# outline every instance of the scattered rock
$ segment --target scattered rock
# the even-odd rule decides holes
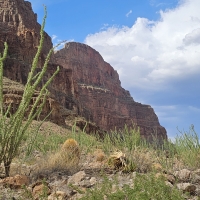
[[[170,187],[173,188],[173,184],[171,182],[167,181],[165,181],[165,184]]]
[[[68,198],[66,197],[68,197],[66,193],[62,191],[57,191],[48,196],[48,200],[64,200]]]
[[[200,184],[200,176],[196,174],[195,173],[192,177],[192,178],[191,182],[195,184]]]
[[[0,184],[4,184],[2,185],[7,186],[13,189],[17,189],[22,188],[23,185],[28,185],[29,183],[29,178],[27,176],[23,175],[16,175],[13,177],[8,177],[1,180],[0,179]]]
[[[47,197],[45,196],[50,195],[51,191],[51,190],[47,183],[43,181],[44,182],[39,182],[35,183],[32,187],[32,194],[34,198],[34,199],[38,199],[38,200],[42,197]]]
[[[92,186],[89,180],[82,180],[79,184],[79,186],[86,188],[88,188],[92,187]]]
[[[174,176],[172,175],[166,174],[165,176],[168,182],[169,182],[173,185],[174,184],[176,180]]]
[[[200,176],[200,169],[198,169],[194,171],[195,174],[199,176]]]
[[[198,200],[200,199],[196,196],[193,197],[188,199],[189,200]]]
[[[193,194],[195,194],[196,186],[190,183],[178,183],[177,186],[178,189],[183,191],[184,192],[188,192],[192,195]]]
[[[91,186],[93,186],[97,183],[97,179],[95,177],[91,177],[90,182]]]
[[[85,171],[80,171],[78,172],[72,176],[68,179],[68,184],[70,184],[79,185],[79,184],[86,176],[86,175]]]
[[[23,185],[27,185],[27,188],[31,193],[34,199],[38,200],[44,197],[50,200],[65,200],[63,199],[75,200],[83,197],[85,193],[87,188],[92,188],[98,183],[103,183],[103,177],[99,176],[99,171],[94,171],[97,169],[92,167],[96,165],[91,165],[90,171],[88,168],[78,172],[70,176],[63,173],[54,172],[51,176],[47,176],[45,181],[39,181],[35,183],[30,187],[28,185],[30,181],[28,177],[24,175],[18,175],[0,180],[1,185],[0,186],[5,188],[4,191],[6,191],[5,185],[10,187],[10,188],[14,189],[18,188],[17,193],[12,197],[16,199],[21,196],[21,191],[23,191],[18,189]],[[194,197],[190,197],[190,200],[195,200],[196,197],[200,197],[199,175],[194,172],[187,169],[182,170],[176,171],[172,174],[164,174],[160,172],[154,175],[157,177],[163,176],[166,185],[172,188],[176,187],[184,193],[184,198],[188,200],[187,192]],[[117,171],[111,170],[112,172],[105,170],[108,180],[113,181],[117,181],[112,187],[111,192],[115,192],[123,189],[124,185],[128,185],[133,188],[134,186],[134,181],[137,174],[136,172],[131,173],[127,174],[121,171]],[[5,197],[4,199],[9,198],[4,195]],[[178,180],[178,183],[175,182]]]
[[[195,192],[196,196],[200,197],[200,187],[199,186],[197,187]]]
[[[191,171],[190,171],[187,169],[181,169],[183,170],[177,171],[174,172],[174,176],[178,178],[179,181],[187,182],[188,181],[191,179],[192,175]]]

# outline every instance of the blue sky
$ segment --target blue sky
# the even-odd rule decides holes
[[[43,4],[47,5],[48,15],[45,31],[52,37],[54,45],[63,40],[81,42],[87,44],[100,52],[106,62],[110,63],[119,73],[122,86],[130,92],[135,101],[151,105],[158,116],[161,125],[167,129],[168,136],[172,138],[178,133],[177,128],[188,131],[191,124],[194,125],[196,132],[200,134],[200,11],[200,0],[50,0],[29,0],[32,4],[34,12],[38,13],[38,21],[41,22],[43,15]]]

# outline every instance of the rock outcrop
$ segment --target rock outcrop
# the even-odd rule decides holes
[[[0,52],[2,52],[4,47],[4,43],[6,40],[9,46],[7,59],[5,63],[4,71],[4,75],[10,79],[20,82],[24,84],[26,83],[28,73],[39,44],[40,36],[40,30],[41,26],[37,22],[37,16],[32,10],[31,3],[27,1],[21,0],[6,0],[2,1],[0,0]],[[60,71],[54,82],[51,85],[49,89],[52,93],[52,97],[56,98],[60,103],[71,110],[76,107],[73,99],[74,95],[74,89],[72,77],[72,70],[64,69],[60,65]],[[49,51],[53,46],[50,36],[45,32],[45,40],[40,58],[38,65],[38,71],[41,68]],[[53,60],[53,55],[51,61],[49,65],[47,74],[44,80],[48,79],[50,74],[54,72],[57,66]]]
[[[78,114],[86,118],[87,120],[95,122],[100,128],[107,130],[123,129],[125,124],[129,126],[136,125],[140,127],[140,133],[146,138],[153,139],[152,136],[158,135],[159,138],[166,138],[166,131],[159,123],[158,118],[151,106],[142,104],[134,101],[129,92],[123,88],[121,86],[118,73],[114,70],[112,66],[104,61],[101,55],[96,51],[87,45],[73,42],[66,44],[64,48],[55,53],[55,59],[57,64],[61,65],[66,69],[71,69],[73,78],[78,84],[77,101],[78,99],[79,105]]]
[[[160,125],[157,117],[152,107],[148,105],[143,105],[134,101],[129,92],[122,88],[120,82],[117,72],[107,63],[103,59],[99,53],[87,45],[73,42],[66,44],[64,49],[58,51],[52,56],[44,81],[48,79],[55,70],[58,64],[60,67],[60,71],[49,88],[52,97],[63,107],[74,112],[78,115],[83,117],[87,120],[94,123],[102,129],[108,131],[116,129],[122,129],[126,123],[129,127],[134,124],[140,127],[141,135],[151,140],[152,136],[157,136],[159,140],[167,137],[165,128]],[[32,60],[37,50],[39,44],[40,34],[40,26],[37,22],[37,16],[32,10],[31,3],[23,0],[0,0],[0,52],[3,52],[3,42],[7,41],[9,48],[8,57],[5,63],[4,75],[12,80],[20,82],[24,84],[27,78],[28,72],[31,66]],[[39,71],[49,51],[52,47],[51,38],[45,32],[45,40],[38,67]]]
[[[5,111],[10,105],[10,111],[12,114],[15,113],[21,101],[24,89],[24,87],[22,84],[12,81],[9,79],[4,77],[3,80],[3,89],[4,99],[3,99]],[[45,119],[47,115],[49,115],[48,119],[57,124],[60,125],[64,126],[65,124],[65,118],[72,114],[70,111],[61,106],[55,99],[53,99],[49,96],[47,98],[40,116],[39,115],[39,120],[43,120]],[[38,90],[34,94],[32,99],[30,103],[29,109],[28,109],[25,117],[27,117],[32,106],[36,99],[39,94]]]

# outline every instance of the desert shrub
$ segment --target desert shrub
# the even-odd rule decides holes
[[[121,188],[117,188],[117,189],[113,191],[112,186],[117,184],[116,180],[109,180],[106,176],[103,182],[98,184],[95,188],[89,189],[88,188],[86,195],[80,199],[85,200],[93,200],[91,199],[99,200],[103,199],[112,200],[133,200],[131,199],[138,200],[151,199],[158,200],[162,199],[163,200],[184,200],[183,194],[178,190],[174,188],[172,188],[165,183],[163,177],[159,177],[157,178],[156,179],[155,174],[151,173],[147,174],[136,174],[136,177],[133,184],[134,186],[132,187],[128,185],[125,185]]]
[[[105,153],[109,154],[117,149],[117,150],[129,152],[135,149],[137,149],[137,147],[146,148],[147,146],[147,144],[145,140],[140,136],[140,132],[138,128],[135,127],[129,128],[125,125],[124,129],[117,131],[111,131],[110,133],[105,135],[102,142],[102,147]]]
[[[94,151],[94,155],[96,159],[96,161],[101,162],[105,160],[106,158],[106,156],[102,149],[98,149]]]
[[[0,54],[0,165],[3,161],[4,165],[5,171],[6,176],[9,176],[10,166],[11,163],[18,153],[20,147],[25,138],[24,137],[27,130],[33,120],[34,119],[39,116],[42,110],[49,92],[48,93],[47,87],[51,82],[55,76],[59,71],[59,66],[54,73],[42,87],[30,110],[27,119],[23,124],[27,111],[30,107],[31,100],[36,90],[41,82],[44,75],[47,69],[47,67],[50,57],[53,52],[54,48],[51,49],[47,56],[45,60],[44,66],[42,67],[41,71],[36,74],[36,69],[38,65],[39,58],[43,47],[44,39],[44,27],[45,25],[47,12],[45,6],[45,13],[42,24],[40,34],[41,37],[38,49],[32,63],[32,66],[28,75],[27,82],[25,86],[23,94],[22,99],[15,113],[13,114],[10,112],[11,104],[5,110],[3,103],[3,63],[6,58],[8,50],[8,46],[5,41],[5,47],[2,58]]]
[[[66,171],[70,172],[75,171],[78,169],[79,159],[80,161],[80,155],[81,151],[78,144],[76,140],[69,138],[71,139],[67,139],[61,147],[55,152],[51,152],[42,158],[42,160],[39,160],[39,173],[43,171],[51,171],[49,172],[56,171],[60,171],[58,170]]]
[[[187,166],[194,168],[199,168],[200,166],[200,148],[199,137],[195,130],[193,125],[191,125],[189,129],[189,131],[179,131],[179,134],[176,136],[174,144],[175,145],[177,157]]]
[[[72,138],[76,140],[78,143],[81,150],[86,154],[90,152],[94,152],[94,150],[100,148],[102,145],[103,144],[99,141],[98,140],[96,136],[94,135],[90,135],[85,132],[85,127],[82,132],[81,130],[77,131],[76,128],[76,123],[75,123],[72,128],[71,134],[68,135],[68,138]]]
[[[120,151],[116,151],[109,156],[108,161],[108,165],[115,169],[119,169],[126,173],[136,171],[142,173],[146,173],[152,171],[152,167],[153,165],[156,161],[156,157],[151,149],[147,149],[141,148],[138,147],[138,148],[131,151],[127,151],[126,153]]]
[[[103,149],[109,156],[108,163],[111,167],[121,169],[126,172],[135,171],[142,172],[146,172],[151,171],[151,169],[152,165],[155,160],[154,152],[153,148],[150,148],[150,144],[147,143],[140,135],[139,129],[135,128],[136,127],[130,128],[126,127],[125,125],[124,129],[118,132],[117,131],[111,132],[111,134],[110,135],[106,135],[102,143]]]
[[[155,161],[156,163],[156,158],[153,151],[150,149],[140,148],[138,148],[130,152],[127,156],[127,158],[129,162],[128,166],[128,170],[134,171],[133,170],[133,169],[138,172],[142,173],[146,173],[152,171],[152,166]],[[134,169],[133,167],[134,165]]]
[[[167,140],[169,141],[164,141],[163,146],[155,150],[157,158],[157,161],[162,165],[164,170],[166,171],[170,171],[177,170],[184,168],[188,168],[195,169],[200,167],[200,148],[199,137],[195,130],[193,125],[192,124],[188,131],[182,131],[178,130],[179,132],[173,141]]]

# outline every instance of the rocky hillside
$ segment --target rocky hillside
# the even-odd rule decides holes
[[[157,136],[159,141],[167,137],[166,130],[160,124],[157,116],[151,106],[142,104],[134,101],[129,92],[122,88],[120,82],[117,72],[107,63],[103,59],[99,53],[87,45],[73,42],[74,43],[67,43],[64,48],[54,54],[49,64],[48,72],[44,78],[44,82],[55,70],[58,64],[60,67],[60,71],[51,85],[49,89],[51,93],[51,98],[55,99],[60,105],[82,117],[89,121],[94,123],[103,130],[109,131],[110,130],[123,128],[126,123],[129,126],[135,124],[140,127],[141,135],[150,140],[152,139],[152,135]],[[37,15],[32,11],[31,3],[23,0],[5,0],[0,2],[0,52],[3,52],[3,42],[7,40],[9,47],[8,57],[5,63],[4,75],[12,80],[20,82],[24,84],[26,81],[27,75],[31,65],[32,60],[36,52],[40,37],[39,32],[41,27],[37,22]],[[44,46],[40,58],[40,63],[37,70],[40,70],[48,52],[52,47],[51,39],[46,32]]]
[[[72,132],[62,127],[50,122],[44,122],[40,128],[39,134],[32,149],[29,149],[30,145],[26,142],[22,144],[20,155],[12,162],[11,167],[10,176],[5,179],[5,173],[3,165],[0,165],[0,199],[33,200],[75,200],[79,199],[84,200],[133,200],[144,200],[148,199],[161,200],[199,200],[200,196],[200,176],[199,145],[194,145],[198,137],[195,140],[195,135],[186,134],[176,138],[175,144],[165,143],[164,148],[169,150],[162,151],[160,148],[156,149],[155,146],[148,145],[134,135],[140,134],[132,130],[135,134],[124,134],[125,138],[122,144],[121,138],[112,138],[112,142],[108,139],[103,141],[97,140],[96,137],[80,132],[79,130]],[[34,133],[40,122],[34,120],[29,130],[30,134]],[[27,152],[28,149],[32,151]]]

